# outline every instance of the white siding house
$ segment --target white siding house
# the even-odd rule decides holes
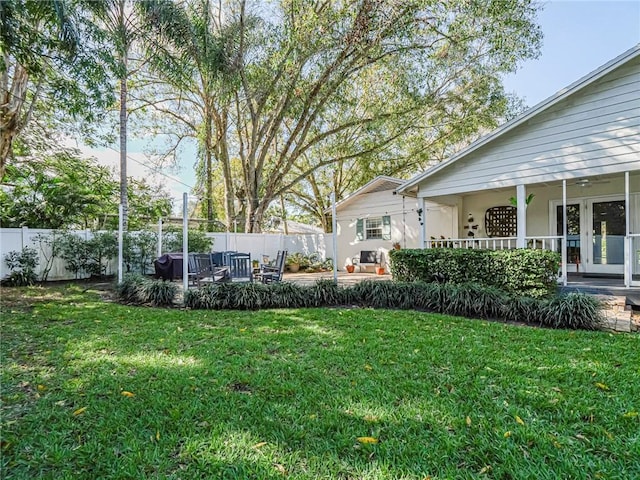
[[[409,180],[398,189],[399,194],[415,194],[420,202],[426,201],[457,208],[457,235],[451,239],[459,246],[498,248],[529,247],[555,249],[562,252],[564,281],[568,273],[624,275],[625,285],[640,284],[640,45],[624,53],[471,145],[446,161]],[[423,248],[433,246],[428,237],[424,236]]]
[[[402,248],[419,248],[423,243],[422,235],[427,232],[434,238],[450,238],[456,230],[456,216],[453,208],[428,202],[418,207],[415,196],[398,194],[394,191],[405,182],[403,180],[387,176],[379,176],[336,204],[337,244],[337,267],[343,271],[345,266],[351,264],[354,257],[358,257],[361,251],[377,251],[387,272],[388,270],[388,253],[396,242]],[[422,228],[424,223],[429,223],[429,231]],[[374,267],[367,267],[362,271],[371,270]]]

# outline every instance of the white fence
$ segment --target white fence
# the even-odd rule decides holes
[[[278,250],[288,250],[289,254],[297,252],[307,255],[316,252],[322,260],[333,255],[332,234],[306,234],[294,235],[274,234],[218,233],[207,233],[208,237],[213,238],[212,251],[222,251],[233,250],[251,254],[251,258],[261,261],[265,254],[274,259]],[[36,273],[40,278],[50,252],[46,245],[39,241],[40,237],[53,235],[55,231],[44,229],[24,228],[0,228],[0,279],[6,277],[10,272],[4,260],[5,256],[12,251],[20,251],[25,247],[34,248],[39,255],[39,263]],[[59,258],[55,258],[47,280],[66,280],[74,278],[74,274],[66,270],[64,261]],[[87,240],[92,238],[93,233],[89,230],[71,232]],[[107,274],[115,274],[117,269],[116,259],[109,261],[107,268]]]

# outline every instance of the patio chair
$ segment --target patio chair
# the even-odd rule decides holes
[[[278,251],[277,257],[273,265],[261,265],[259,273],[254,274],[256,278],[261,280],[262,284],[269,284],[281,281],[284,271],[286,258],[288,253],[285,249],[284,251]]]
[[[232,282],[252,282],[253,269],[252,267],[250,254],[246,253],[234,253],[229,255],[229,280]]]
[[[194,271],[193,275],[194,285],[200,288],[205,283],[213,283],[226,280],[228,275],[228,268],[216,266],[211,260],[211,254],[193,254],[194,264]]]

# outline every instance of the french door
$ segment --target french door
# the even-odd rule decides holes
[[[588,273],[623,274],[624,270],[625,218],[625,204],[624,197],[596,197],[567,201],[567,210],[567,269],[568,273]],[[563,235],[562,202],[554,202],[556,222],[556,235]]]

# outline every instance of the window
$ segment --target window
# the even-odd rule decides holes
[[[369,240],[391,240],[391,225],[390,216],[381,216],[383,217],[362,218],[357,220],[356,231],[356,237],[358,241]]]
[[[382,217],[375,218],[365,219],[365,239],[369,240],[372,239],[382,239]]]

